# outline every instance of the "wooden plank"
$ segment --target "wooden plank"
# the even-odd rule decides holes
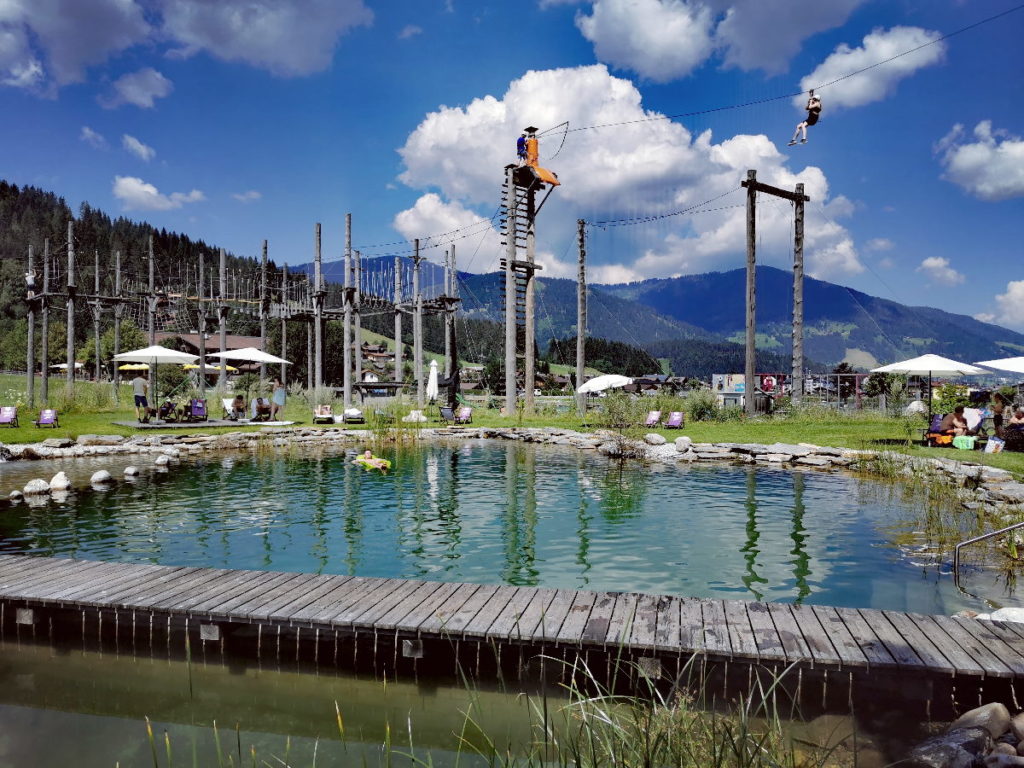
[[[446,584],[441,582],[418,582],[416,588],[386,613],[377,619],[376,625],[379,630],[394,630],[407,615],[427,601]]]
[[[259,599],[251,603],[240,606],[237,610],[246,613],[251,620],[269,621],[272,614],[280,608],[293,602],[297,596],[305,592],[309,586],[315,582],[317,576],[313,574],[296,574],[296,578],[262,594]]]
[[[222,575],[221,571],[209,569],[202,569],[190,579],[180,581],[173,586],[156,595],[147,598],[146,607],[165,612],[172,611],[174,606],[184,598],[202,594],[206,585],[219,579]]]
[[[472,636],[479,637],[491,634],[490,630],[507,605],[513,600],[518,588],[509,586],[500,586],[480,611],[466,626],[463,631],[465,636]]]
[[[825,606],[812,606],[812,610],[817,616],[824,630],[832,642],[842,665],[848,667],[863,668],[868,666],[867,658],[843,620],[833,608]]]
[[[227,572],[232,574],[231,578],[211,586],[204,594],[182,603],[180,608],[193,615],[200,616],[205,615],[211,609],[245,593],[251,593],[260,588],[260,585],[272,577],[274,572],[266,571],[242,570]]]
[[[655,648],[659,610],[662,604],[669,599],[653,595],[643,594],[639,596],[631,633],[628,642],[631,647],[650,649]]]
[[[890,620],[896,630],[921,659],[930,670],[945,672],[951,675],[955,674],[957,670],[955,665],[949,661],[941,651],[921,629],[903,613],[891,611],[883,611],[884,615]],[[981,674],[983,670],[978,667],[977,674]]]
[[[899,668],[921,669],[927,666],[908,644],[906,640],[895,630],[881,611],[869,609],[861,609],[859,613],[891,655]]]
[[[988,620],[978,620],[981,624],[983,629],[987,630],[998,637],[1006,646],[1006,657],[1001,659],[1013,672],[1015,676],[1024,676],[1024,638],[1020,637],[1024,630],[1019,623]]]
[[[766,606],[767,612],[775,627],[783,651],[788,662],[813,663],[814,657],[804,638],[801,630],[788,605],[783,603],[769,602]]]
[[[558,589],[541,617],[533,636],[534,641],[552,641],[556,639],[562,624],[572,606],[575,594],[573,590]]]
[[[603,645],[614,613],[615,604],[618,597],[617,593],[604,592],[596,594],[595,601],[581,635],[581,644],[592,645]]]
[[[223,595],[225,591],[235,594],[243,589],[247,588],[244,583],[238,581],[238,571],[216,569],[212,571],[215,577],[197,586],[195,590],[183,592],[175,596],[172,602],[163,605],[161,609],[165,611],[184,612],[188,606],[216,595]]]
[[[357,589],[346,595],[345,603],[328,618],[329,623],[336,626],[353,626],[356,619],[378,601],[384,599],[398,588],[401,582],[397,580],[377,578],[367,578],[366,582]]]
[[[151,597],[158,596],[172,588],[180,583],[189,581],[195,578],[196,574],[201,573],[204,569],[193,567],[186,567],[172,573],[161,574],[145,579],[130,582],[120,587],[114,589],[106,596],[104,604],[113,607],[137,607],[148,608],[148,602]]]
[[[196,614],[201,613],[206,616],[213,617],[228,616],[235,606],[243,603],[253,595],[282,579],[284,575],[280,572],[264,571],[247,582],[245,588],[226,595],[211,595],[208,599],[195,604],[191,609],[191,613]]]
[[[765,603],[753,601],[746,604],[746,611],[752,630],[758,658],[764,661],[777,661],[784,662],[788,659],[781,639]]]
[[[56,568],[63,567],[64,562],[76,564],[80,567],[95,562],[86,560],[70,560],[51,558],[27,557],[23,556],[8,562],[0,571],[0,591],[13,585],[21,583],[37,576],[52,573]]]
[[[736,600],[723,600],[722,605],[726,619],[730,643],[734,657],[740,657],[754,660],[758,659],[758,651],[750,621],[748,616],[745,602]]]
[[[657,626],[654,644],[656,649],[665,651],[678,652],[680,648],[680,602],[678,598],[672,597],[666,597],[658,609]]]
[[[247,618],[242,608],[264,593],[283,583],[290,581],[296,574],[292,573],[272,572],[267,572],[267,576],[254,580],[249,589],[243,590],[229,599],[218,603],[213,607],[206,609],[206,613],[211,616],[218,617]]]
[[[719,600],[702,600],[701,604],[704,624],[704,648],[707,653],[731,657],[732,651],[723,602]]]
[[[395,629],[399,631],[416,632],[422,623],[459,588],[460,584],[452,582],[441,583],[439,588],[423,598],[420,602],[404,615],[400,620],[395,622]]]
[[[1007,627],[1002,626],[1001,623],[974,619],[951,619],[957,622],[969,633],[980,640],[989,651],[997,656],[999,660],[1005,663],[1016,676],[1024,676],[1024,660],[1021,656],[1019,641],[1013,639],[1016,633]]]
[[[294,614],[301,610],[319,598],[334,591],[337,587],[339,581],[343,581],[348,577],[341,577],[329,574],[317,574],[308,582],[304,584],[302,589],[294,593],[290,601],[267,609],[267,617],[269,621],[280,622],[288,622]]]
[[[84,581],[56,592],[51,596],[55,602],[80,606],[102,606],[107,604],[110,596],[117,590],[129,585],[137,583],[142,579],[151,579],[169,575],[182,567],[149,566],[136,566],[145,570],[123,569],[117,576],[99,581]]]
[[[483,585],[453,614],[449,618],[446,625],[446,629],[449,634],[465,634],[465,628],[488,603],[498,590],[498,585]]]
[[[827,666],[838,666],[841,661],[839,654],[835,649],[829,637],[822,627],[819,619],[812,609],[805,605],[790,605],[790,610],[796,623],[800,630],[815,662]]]
[[[364,577],[338,576],[333,589],[317,598],[308,605],[293,612],[289,621],[294,624],[307,624],[328,623],[329,617],[334,615],[347,604],[349,596],[367,583],[368,579]]]
[[[14,598],[33,597],[38,594],[44,594],[48,588],[52,588],[64,582],[69,579],[83,577],[86,573],[109,566],[109,564],[95,561],[72,561],[68,560],[57,564],[50,563],[50,567],[34,568],[29,572],[6,580],[0,586],[0,591],[6,596]]]
[[[572,604],[555,637],[556,642],[580,646],[593,607],[598,597],[597,593],[590,591],[577,591]]]
[[[421,588],[426,582],[411,580],[401,582],[398,587],[376,601],[352,620],[354,625],[370,627],[378,627],[378,620],[387,614],[409,596]]]
[[[544,588],[533,588],[533,592],[528,603],[519,611],[519,615],[514,625],[507,636],[511,639],[532,640],[540,623],[541,619],[546,613],[556,594],[556,590]]]
[[[459,584],[456,590],[449,595],[444,601],[436,605],[429,615],[425,617],[416,630],[421,634],[437,634],[448,635],[453,633],[448,630],[448,623],[464,605],[481,587],[477,584]]]
[[[695,598],[680,598],[680,649],[685,652],[704,652],[706,648],[704,636],[703,601]]]
[[[976,667],[980,668],[986,676],[1005,677],[1013,674],[1011,669],[986,647],[984,643],[970,633],[958,622],[946,616],[929,616],[913,615],[914,619],[923,632],[934,638],[942,634],[948,636],[949,642],[943,644],[943,653],[956,665],[958,673],[976,674],[967,670],[967,666],[961,655],[967,655]]]
[[[847,608],[835,608],[836,612],[842,620],[867,660],[869,668],[873,666],[886,668],[899,666],[896,661],[858,611]]]
[[[611,646],[622,646],[628,643],[635,618],[638,600],[638,595],[631,593],[621,593],[617,596],[611,620],[608,626],[608,631],[605,638],[605,644]]]

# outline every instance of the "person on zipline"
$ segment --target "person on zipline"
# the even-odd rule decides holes
[[[816,96],[812,88],[809,93],[809,98],[805,108],[808,113],[806,119],[798,124],[791,140],[788,145],[793,147],[797,142],[798,136],[802,136],[801,143],[807,143],[807,127],[815,125],[819,119],[822,106],[820,97]]]
[[[517,150],[518,164],[520,167],[526,164],[527,148],[527,134],[523,132],[517,141]]]

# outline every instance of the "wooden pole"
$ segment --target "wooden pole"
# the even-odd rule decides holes
[[[755,414],[755,376],[756,354],[756,186],[756,170],[748,170],[747,205],[747,251],[746,274],[746,333],[745,346],[744,393],[745,411],[748,416]]]
[[[114,306],[113,344],[112,371],[112,378],[116,383],[118,380],[116,355],[120,353],[120,344],[121,324],[124,308],[121,298],[122,287],[121,266],[121,250],[115,251],[115,296],[116,302]]]
[[[506,259],[505,294],[505,412],[508,417],[514,415],[516,410],[516,353],[517,341],[516,312],[516,283],[514,265],[517,253],[516,244],[517,225],[516,216],[516,188],[514,176],[515,167],[511,165],[506,168]]]
[[[321,239],[321,222],[316,222],[315,231],[314,275],[315,283],[312,296],[314,315],[314,341],[315,345],[314,384],[315,388],[320,389],[324,386],[323,366],[324,360],[323,337],[323,289]]]
[[[148,285],[147,306],[149,345],[153,347],[156,343],[156,310],[155,277],[154,238],[150,233],[148,240]],[[148,373],[150,406],[160,407],[156,401],[156,365],[152,365]]]
[[[287,265],[282,265],[281,293],[281,338],[280,357],[287,360],[287,322],[288,312],[287,289],[287,276],[288,274]],[[283,363],[280,366],[280,380],[284,385],[287,381],[287,365]]]
[[[219,338],[220,352],[227,352],[227,329],[226,324],[228,309],[226,301],[226,252],[222,247],[219,251],[219,300],[218,310],[219,324]],[[226,389],[226,377],[227,359],[220,357],[220,369],[218,379],[218,386],[222,391]]]
[[[449,303],[446,319],[450,318],[446,338],[449,355],[446,361],[449,381],[448,406],[454,409],[457,405],[458,397],[460,393],[460,371],[458,361],[458,350],[456,317],[457,305],[454,301]],[[454,243],[450,250],[450,283],[447,293],[453,299],[458,299],[458,284],[455,249]]]
[[[66,373],[66,383],[69,396],[73,388],[75,377],[75,351],[74,347],[75,329],[75,317],[74,313],[75,307],[76,284],[75,277],[75,259],[73,221],[69,221],[67,227],[67,259],[68,269],[66,281],[67,294],[66,347],[67,368]]]
[[[526,261],[530,264],[526,271],[524,340],[523,350],[524,354],[524,412],[532,416],[534,409],[534,394],[536,375],[535,342],[535,271],[533,267],[535,260],[535,187],[531,186],[527,193]]]
[[[444,317],[444,339],[445,343],[444,374],[446,378],[451,376],[451,348],[450,329],[452,322],[452,317],[450,312],[446,311]],[[446,248],[444,258],[444,296],[450,296],[451,278],[450,252]]]
[[[585,370],[585,347],[587,320],[586,276],[586,222],[580,218],[577,222],[578,232],[578,262],[576,352],[576,396],[578,412],[582,418],[585,411],[585,396],[577,391],[584,382]]]
[[[354,319],[353,344],[355,380],[357,384],[361,381],[363,365],[361,323],[362,291],[362,267],[361,252],[357,250],[354,253],[355,278],[354,307]]]
[[[100,325],[102,304],[99,297],[100,291],[100,279],[98,250],[94,250],[94,291],[93,316],[95,363],[95,381],[99,382],[101,374],[100,358],[101,356]]]
[[[268,258],[268,242],[265,238],[262,242],[262,247],[260,281],[260,350],[266,354],[267,336],[268,302],[267,276]],[[261,382],[265,381],[267,372],[265,363],[260,363],[260,376]]]
[[[792,361],[792,399],[795,404],[801,402],[804,392],[804,378],[803,374],[804,360],[803,346],[804,302],[803,294],[804,280],[804,258],[803,249],[804,227],[804,183],[799,183],[794,187],[797,197],[794,203],[794,245],[793,300]]]
[[[423,351],[422,336],[423,332],[422,319],[421,268],[420,242],[418,238],[414,241],[413,295],[414,301],[413,334],[414,338],[413,362],[417,396],[417,404],[422,409],[425,404],[425,388],[423,362]]]
[[[27,403],[29,408],[35,408],[35,389],[34,372],[36,363],[35,354],[35,313],[36,299],[34,295],[34,258],[33,247],[30,243],[28,247],[27,290],[27,348],[26,353],[27,375],[26,387]]]
[[[402,300],[402,293],[401,258],[396,256],[394,262],[395,266],[394,285],[394,378],[395,382],[403,382],[402,357],[403,344],[402,339],[402,317],[400,305]]]
[[[306,324],[306,339],[307,379],[306,386],[309,391],[315,386],[316,362],[314,358],[314,336],[313,327],[316,322],[316,314],[308,315],[309,318]],[[307,294],[306,306],[310,307],[313,301],[313,287],[307,272],[306,290]]]
[[[42,365],[41,398],[43,405],[48,405],[49,369],[49,311],[50,263],[50,248],[49,238],[44,238],[43,290],[43,298],[41,332],[41,361]]]
[[[198,283],[199,311],[198,315],[199,321],[198,326],[198,350],[200,358],[199,363],[200,367],[198,373],[198,386],[200,398],[205,399],[206,381],[205,369],[206,365],[206,340],[207,318],[207,302],[205,292],[205,276],[204,253],[200,251],[199,258]],[[222,366],[227,362],[222,360]]]
[[[352,250],[351,243],[351,214],[346,213],[345,223],[344,279],[343,283],[344,291],[343,340],[343,406],[346,410],[351,407],[352,399],[352,384],[351,371],[352,359],[351,338],[352,316],[351,285]]]

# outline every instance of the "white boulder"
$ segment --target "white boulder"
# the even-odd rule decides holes
[[[71,488],[71,483],[66,474],[62,470],[53,476],[49,483],[49,489],[52,491],[65,491]]]
[[[44,495],[50,493],[50,484],[45,480],[37,478],[30,481],[24,486],[23,490],[24,496],[31,496]]]
[[[92,485],[107,485],[112,483],[113,479],[109,471],[105,470],[98,470],[91,476],[90,481]]]

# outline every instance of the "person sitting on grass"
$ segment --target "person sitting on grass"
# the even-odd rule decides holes
[[[1009,420],[1005,423],[1005,429],[1010,429],[1018,431],[1024,431],[1024,409],[1018,408]]]
[[[955,407],[953,412],[945,416],[940,423],[939,428],[940,433],[960,436],[974,434],[974,432],[968,428],[967,422],[964,416],[964,406],[960,405]]]

